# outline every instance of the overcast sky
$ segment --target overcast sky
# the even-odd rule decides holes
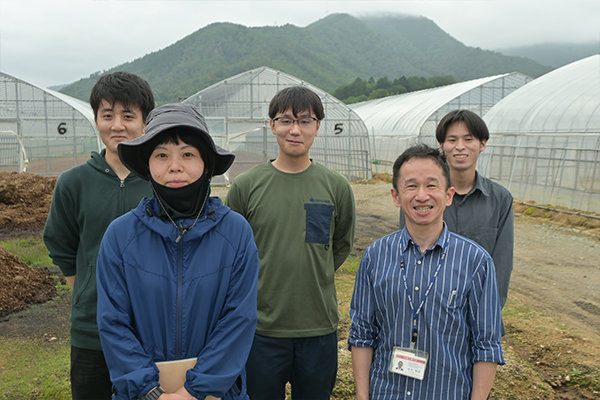
[[[356,16],[396,13],[425,16],[465,45],[489,49],[549,42],[597,42],[600,50],[600,0],[476,0],[462,1],[448,0],[426,1],[413,0],[361,1],[346,0],[342,1],[280,1],[124,0],[0,0],[0,71],[42,86],[70,83],[96,72],[114,67],[166,47],[193,32],[213,22],[232,22],[250,26],[283,25],[288,23],[303,27],[330,14],[343,12]]]

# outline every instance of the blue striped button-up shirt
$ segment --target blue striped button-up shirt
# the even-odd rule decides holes
[[[374,348],[374,354],[370,372],[370,399],[390,399],[449,400],[470,399],[473,365],[477,360],[504,364],[501,345],[501,312],[492,259],[482,247],[470,240],[450,232],[444,224],[444,229],[434,246],[423,254],[404,229],[379,239],[365,251],[357,275],[350,311],[352,322],[349,337],[350,346]],[[413,319],[407,288],[416,312],[439,265],[439,271],[417,317],[418,337],[415,348],[430,353],[423,381],[390,372],[389,367],[394,346],[410,347]],[[405,265],[406,285],[402,280],[401,259]]]

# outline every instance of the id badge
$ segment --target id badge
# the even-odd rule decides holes
[[[396,373],[420,380],[423,380],[428,360],[428,352],[410,348],[394,347],[389,368],[390,372]]]

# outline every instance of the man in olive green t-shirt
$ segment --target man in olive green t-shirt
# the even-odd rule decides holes
[[[260,265],[258,289],[258,320],[255,338],[246,369],[248,378],[248,394],[252,400],[285,399],[285,383],[291,382],[293,396],[297,398],[330,399],[337,372],[337,325],[339,320],[334,279],[335,270],[343,263],[350,251],[353,243],[355,214],[352,190],[345,177],[311,161],[309,152],[324,117],[323,105],[317,94],[305,87],[296,86],[284,89],[276,94],[270,103],[269,112],[271,130],[278,140],[279,152],[276,159],[247,171],[235,179],[227,195],[226,204],[246,217],[252,227],[259,252]]]

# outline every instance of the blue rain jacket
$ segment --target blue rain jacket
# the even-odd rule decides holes
[[[142,200],[137,208],[113,221],[107,230],[101,244],[97,266],[98,304],[98,323],[101,342],[115,392],[115,399],[137,399],[158,385],[158,370],[154,362],[199,357],[196,366],[187,372],[185,387],[195,398],[203,399],[207,394],[226,399],[248,399],[246,392],[245,365],[253,339],[256,323],[258,255],[251,228],[243,217],[223,205],[220,199],[211,196],[203,214],[194,227],[185,233],[177,244],[178,232],[172,222],[158,219],[158,202],[155,198]],[[194,221],[190,219],[175,221],[189,227]]]

